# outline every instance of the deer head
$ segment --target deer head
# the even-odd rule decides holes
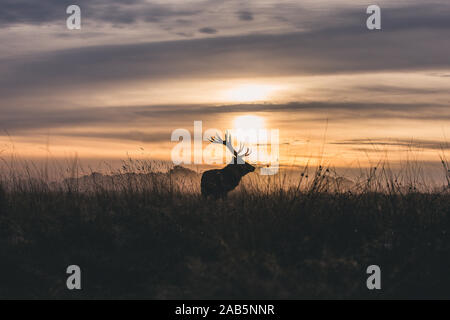
[[[210,170],[203,173],[201,181],[201,192],[204,197],[212,196],[216,198],[225,198],[229,192],[235,189],[239,184],[242,178],[249,173],[255,171],[255,167],[244,161],[243,157],[250,155],[250,151],[249,148],[245,149],[243,144],[240,145],[239,150],[234,149],[231,142],[231,136],[227,132],[224,140],[218,135],[209,139],[210,143],[225,145],[229,151],[233,154],[233,162],[229,164],[224,168],[219,170]]]

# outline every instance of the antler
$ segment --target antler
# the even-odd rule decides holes
[[[219,136],[217,132],[215,137],[210,137],[210,139],[207,139],[212,143],[227,145],[228,139],[227,139],[228,137],[228,133],[226,133],[225,138],[225,140],[222,140],[220,136]],[[230,141],[231,143],[231,140]]]
[[[234,151],[234,148],[233,150],[236,157],[245,157],[250,155],[251,153],[250,149],[247,146],[247,149],[245,153],[243,155],[242,152],[244,150],[245,146],[242,142],[240,145],[240,147],[238,151]]]
[[[232,145],[232,140],[231,136],[227,131],[225,135],[225,140],[224,140],[216,133],[216,137],[210,137],[210,139],[207,139],[212,143],[221,144],[225,145],[230,152],[237,158],[240,158],[245,157],[250,155],[251,153],[249,147],[243,155],[242,153],[245,148],[244,144],[242,143],[241,143],[238,151],[235,150]]]

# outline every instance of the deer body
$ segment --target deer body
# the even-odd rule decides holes
[[[219,198],[226,198],[227,194],[238,186],[242,178],[247,174],[254,171],[256,169],[248,163],[242,164],[233,164],[228,165],[222,169],[210,170],[203,173],[201,181],[201,191],[203,196],[206,197],[210,196],[216,199]]]
[[[219,137],[211,138],[209,141],[213,143],[221,144],[227,147],[233,154],[233,162],[229,164],[223,169],[210,170],[203,173],[201,181],[201,188],[202,196],[206,198],[210,196],[216,199],[221,198],[226,198],[227,194],[238,186],[242,178],[249,173],[254,171],[255,167],[243,160],[243,157],[250,155],[249,150],[242,154],[243,148],[242,144],[238,152],[231,146],[231,136],[226,133],[225,140],[223,140]]]

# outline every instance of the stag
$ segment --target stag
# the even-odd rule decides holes
[[[223,141],[218,135],[209,139],[210,143],[220,144],[226,146],[229,151],[233,154],[233,158],[232,162],[222,169],[210,170],[203,173],[201,181],[201,188],[202,196],[206,198],[210,196],[215,199],[222,198],[222,199],[226,198],[228,193],[236,188],[239,184],[242,178],[249,173],[254,172],[255,167],[245,161],[243,158],[250,155],[249,147],[244,153],[244,147],[242,143],[237,151],[233,147],[231,141],[231,136],[227,132]]]

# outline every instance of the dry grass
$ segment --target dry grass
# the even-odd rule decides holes
[[[60,166],[58,175],[67,177],[63,183],[51,183],[49,170],[28,164],[8,163],[0,185],[0,297],[5,298],[198,298],[289,298],[450,298],[450,204],[448,162],[442,158],[445,184],[431,187],[426,185],[419,167],[407,168],[395,173],[385,165],[369,168],[350,184],[329,167],[305,168],[295,176],[283,173],[273,177],[247,177],[245,183],[225,201],[204,201],[198,193],[198,175],[185,177],[183,172],[171,171],[164,163],[126,160],[121,169],[106,175],[93,174],[77,165]],[[83,270],[83,290],[78,293],[65,290],[65,268],[72,264],[78,264]],[[374,293],[366,290],[366,267],[372,264],[381,265],[383,291]],[[88,185],[76,177],[89,172]]]

